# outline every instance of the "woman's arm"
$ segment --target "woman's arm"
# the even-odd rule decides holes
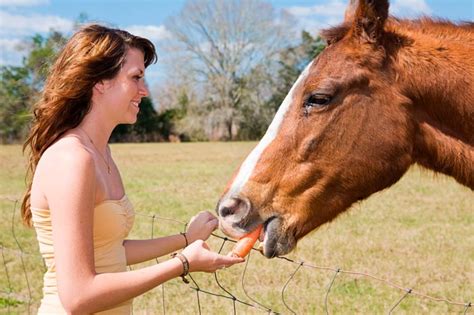
[[[125,272],[97,274],[95,270],[94,259],[93,234],[93,211],[95,203],[96,184],[94,162],[89,153],[82,149],[67,147],[53,150],[44,154],[42,164],[37,170],[41,189],[46,197],[51,213],[53,232],[53,241],[55,253],[56,273],[59,296],[65,310],[71,313],[91,313],[107,309],[139,295],[168,280],[179,275],[183,272],[183,266],[179,259],[174,258],[159,264],[138,270]],[[198,246],[197,241],[195,247],[186,249],[191,271],[207,271],[214,270],[221,266],[229,266],[240,261],[216,254]]]
[[[170,236],[153,239],[143,240],[125,240],[123,243],[125,249],[127,261],[127,265],[131,265],[139,263],[165,255],[185,247],[186,243],[184,236],[180,234]]]

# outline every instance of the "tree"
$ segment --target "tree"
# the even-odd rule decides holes
[[[319,36],[313,37],[308,31],[302,31],[301,36],[301,42],[294,46],[289,47],[281,51],[279,59],[279,64],[278,73],[273,83],[275,88],[272,98],[269,100],[267,106],[273,108],[275,112],[279,107],[295,82],[304,69],[326,46],[324,41]]]
[[[267,60],[272,60],[281,48],[287,45],[291,36],[289,16],[283,15],[278,18],[270,4],[260,0],[189,0],[178,15],[168,20],[166,25],[173,37],[174,54],[180,61],[174,64],[185,65],[186,75],[193,82],[193,86],[201,89],[202,105],[208,108],[208,114],[216,118],[225,125],[228,139],[233,139],[235,134],[234,128],[238,121],[242,102],[242,96],[246,90],[254,88],[246,84],[245,78],[252,70],[256,66]]]
[[[29,51],[27,55],[24,59],[21,66],[4,66],[0,68],[0,140],[4,143],[11,143],[20,140],[26,135],[28,124],[31,118],[30,109],[33,104],[37,101],[40,92],[43,87],[49,68],[52,64],[57,54],[66,42],[66,37],[58,32],[52,31],[46,38],[38,34],[32,37],[30,41],[25,42],[21,49]]]
[[[38,92],[42,89],[47,77],[50,68],[54,62],[58,53],[63,47],[67,41],[67,37],[61,33],[53,30],[45,37],[39,34],[34,35],[31,39],[31,41],[27,43],[26,50],[30,53],[23,59],[23,66],[28,70],[31,82],[30,83],[32,87]]]
[[[268,101],[272,98],[273,94],[279,92],[274,89],[274,81],[278,78],[272,73],[277,73],[278,64],[273,64],[270,66],[264,65],[260,65],[256,67],[249,73],[245,79],[248,86],[252,86],[252,89],[247,89],[243,95],[242,100],[243,98],[240,114],[241,112],[241,119],[239,123],[237,138],[240,140],[256,140],[262,137],[265,132],[275,113],[274,107],[268,107]]]
[[[2,143],[12,143],[23,137],[26,133],[26,126],[30,118],[29,113],[30,104],[33,100],[36,93],[28,83],[29,79],[28,71],[23,67],[4,67],[0,67],[0,139]]]
[[[114,130],[111,136],[111,142],[140,142],[163,141],[168,141],[171,135],[175,133],[175,121],[180,119],[183,115],[181,111],[176,108],[168,109],[159,113],[155,111],[153,104],[150,98],[146,97],[141,100],[140,109],[136,123],[132,125],[118,125]]]

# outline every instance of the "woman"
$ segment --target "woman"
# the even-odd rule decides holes
[[[244,261],[239,258],[222,256],[210,251],[204,242],[217,226],[217,220],[211,213],[203,212],[191,219],[186,233],[150,240],[125,240],[133,222],[133,209],[125,194],[119,172],[113,160],[107,143],[114,128],[119,124],[131,124],[136,121],[141,98],[148,95],[144,80],[145,68],[157,58],[152,42],[123,31],[98,25],[89,25],[76,32],[65,46],[53,66],[45,86],[42,97],[34,109],[34,121],[24,149],[29,148],[29,169],[32,176],[29,187],[22,204],[22,215],[24,222],[35,227],[42,255],[47,265],[47,271],[44,277],[43,297],[38,313],[91,313],[130,314],[133,298],[172,278],[195,271],[211,272]],[[126,266],[152,259],[184,247],[182,253],[162,263],[138,270],[126,271]]]

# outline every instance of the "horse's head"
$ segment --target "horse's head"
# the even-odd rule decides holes
[[[245,160],[228,186],[217,207],[222,231],[233,237],[239,237],[263,223],[265,227],[264,254],[268,257],[285,254],[294,248],[298,239],[322,224],[331,220],[355,202],[396,182],[403,174],[412,162],[411,154],[413,145],[414,127],[409,117],[410,107],[407,99],[399,93],[396,82],[396,75],[391,69],[385,41],[390,34],[384,31],[384,23],[388,15],[388,1],[376,1],[362,0],[350,5],[346,13],[346,22],[341,26],[322,33],[329,45],[303,72],[283,102],[263,139]]]

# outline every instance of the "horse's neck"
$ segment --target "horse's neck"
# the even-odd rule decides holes
[[[474,28],[471,32],[464,31],[471,36],[464,38],[446,36],[441,37],[439,33],[432,35],[428,33],[407,32],[408,44],[399,50],[396,56],[396,72],[400,77],[400,83],[403,94],[411,99],[417,111],[423,113],[428,116],[446,132],[474,146]]]
[[[474,189],[474,42],[474,34],[463,41],[446,37],[439,40],[439,37],[431,38],[426,33],[419,36],[412,35],[413,40],[410,46],[400,50],[397,56],[397,71],[402,92],[413,101],[415,121],[418,129],[414,150],[416,162],[428,168],[452,176],[459,182]]]

